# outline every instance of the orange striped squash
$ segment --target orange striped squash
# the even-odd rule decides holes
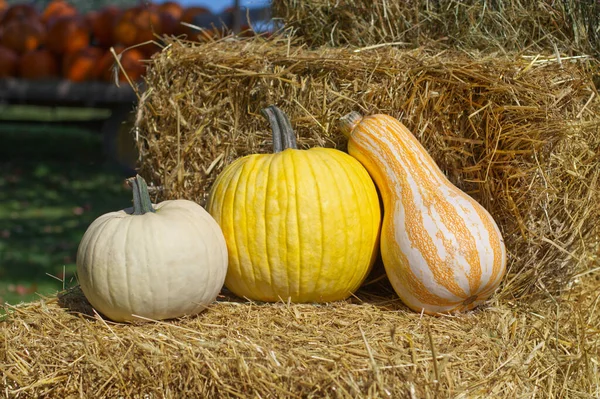
[[[384,217],[380,240],[382,259],[391,284],[403,302],[414,311],[431,314],[452,313],[473,309],[491,296],[499,285],[506,271],[506,252],[501,232],[490,214],[477,202],[450,182],[424,148],[404,125],[393,117],[381,114],[363,117],[356,111],[341,118],[340,129],[349,138],[348,152],[362,163],[369,172],[379,189],[383,200]]]

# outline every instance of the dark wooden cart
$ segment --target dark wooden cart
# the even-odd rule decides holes
[[[113,83],[99,82],[94,81],[77,83],[64,80],[56,81],[32,81],[17,79],[0,79],[0,104],[11,105],[31,105],[49,107],[98,108],[109,110],[109,116],[100,120],[96,119],[87,121],[70,121],[69,124],[77,125],[102,135],[104,151],[107,158],[122,167],[131,169],[131,165],[125,165],[117,153],[117,137],[122,124],[134,109],[137,102],[137,96],[132,87],[125,83],[118,87]],[[32,121],[14,120],[3,119],[12,123],[32,123]],[[54,123],[51,121],[43,121],[43,123]],[[64,123],[64,121],[56,121],[56,123]]]

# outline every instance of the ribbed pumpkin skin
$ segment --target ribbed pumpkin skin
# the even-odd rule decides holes
[[[345,130],[351,130],[348,151],[364,165],[375,181],[383,198],[384,217],[381,234],[381,253],[386,272],[394,289],[405,304],[413,310],[430,314],[459,312],[474,308],[490,297],[498,287],[506,271],[506,252],[502,236],[492,216],[478,203],[451,183],[437,166],[431,157],[406,127],[396,119],[387,115],[372,115],[355,122],[354,128],[347,126]]]
[[[366,170],[354,159],[341,151],[321,148],[306,150],[288,149],[275,154],[251,155],[238,159],[223,170],[212,187],[207,209],[220,225],[226,238],[229,255],[229,267],[225,285],[238,296],[260,301],[325,302],[345,299],[358,288],[368,274],[376,256],[380,223],[380,209],[376,189]]]
[[[201,206],[190,201],[175,200],[162,202],[154,206],[156,213],[147,213],[143,215],[131,215],[132,209],[127,209],[102,215],[89,226],[80,243],[77,255],[77,265],[78,281],[86,297],[95,309],[114,321],[142,321],[135,315],[154,320],[175,318],[199,313],[215,300],[223,285],[227,268],[227,254],[225,240],[217,224]]]

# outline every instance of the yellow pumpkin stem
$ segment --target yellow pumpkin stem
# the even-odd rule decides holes
[[[139,175],[135,175],[137,176],[127,179],[128,183],[132,186],[133,192],[133,215],[142,215],[149,212],[153,213],[156,212],[152,205],[152,203],[149,194],[147,185],[144,179]]]
[[[273,152],[275,153],[280,152],[288,148],[297,149],[297,145],[295,135],[289,119],[285,113],[275,105],[272,105],[261,110],[262,113],[269,122],[272,130],[273,142]]]

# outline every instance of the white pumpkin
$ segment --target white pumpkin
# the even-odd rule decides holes
[[[95,309],[113,321],[134,321],[170,319],[199,313],[215,300],[223,285],[227,271],[228,257],[224,236],[216,221],[197,203],[186,200],[165,201],[155,205],[151,203],[145,182],[140,176],[130,179],[133,187],[134,207],[102,215],[89,226],[80,243],[77,255],[77,274],[82,291]]]

